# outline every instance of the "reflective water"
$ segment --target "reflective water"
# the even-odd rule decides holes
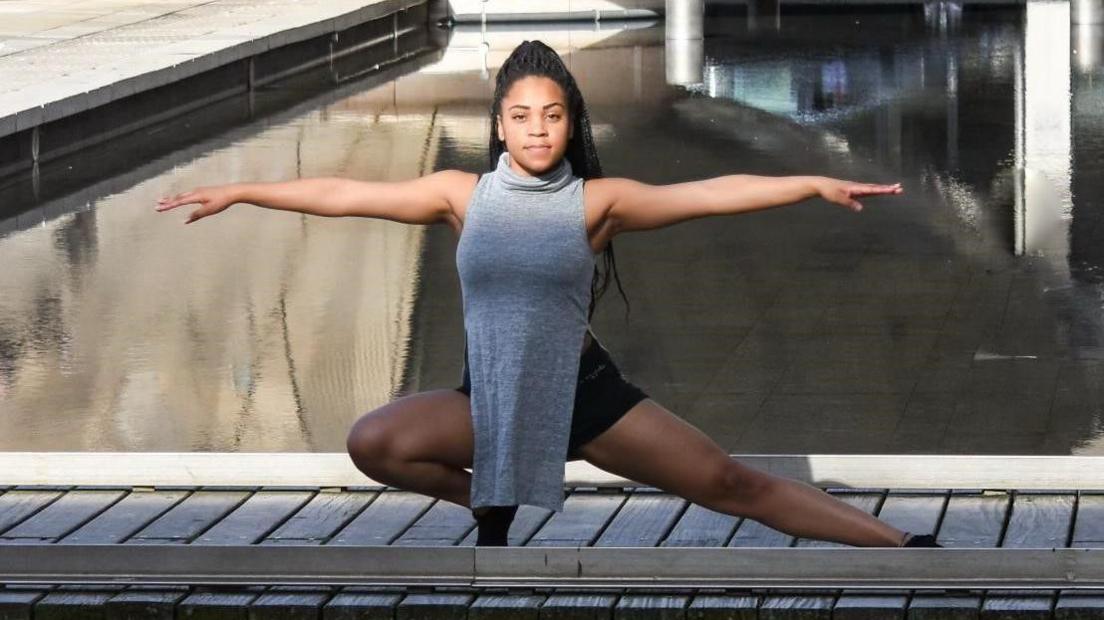
[[[743,16],[711,8],[703,47],[665,41],[663,24],[559,30],[456,30],[441,58],[389,83],[343,95],[308,112],[253,121],[227,138],[200,143],[74,194],[36,205],[24,189],[8,187],[0,201],[0,450],[343,450],[346,429],[358,415],[406,392],[455,386],[459,379],[462,333],[453,233],[445,227],[414,227],[383,221],[319,218],[242,206],[184,228],[185,211],[154,214],[156,197],[203,184],[330,175],[399,180],[440,168],[484,169],[491,77],[519,41],[539,37],[563,52],[587,97],[606,174],[661,184],[732,173],[825,175],[906,185],[905,196],[871,199],[860,215],[818,201],[736,217],[707,218],[616,239],[618,266],[632,308],[628,318],[615,287],[602,300],[594,329],[630,380],[734,453],[908,452],[1097,454],[1104,451],[1104,242],[1098,174],[1101,158],[1100,31],[1069,26],[1068,3],[1031,3],[1017,7],[975,9],[949,4],[842,12]]]

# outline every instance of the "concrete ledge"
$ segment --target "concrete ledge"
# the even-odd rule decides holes
[[[231,27],[159,48],[154,56],[141,57],[142,47],[136,41],[134,62],[105,70],[58,78],[42,75],[41,85],[0,95],[0,138],[180,80],[283,46],[300,42],[425,3],[425,0],[376,0],[370,4],[346,0],[293,8],[292,15],[304,23],[288,28],[289,15],[282,14],[253,23]],[[36,53],[49,54],[49,49],[38,49]]]
[[[5,452],[0,454],[0,485],[235,486],[303,486],[344,487],[384,486],[359,472],[345,453],[215,453]],[[1104,457],[1068,456],[875,455],[734,455],[735,459],[754,468],[828,488],[989,489],[1054,490],[1104,490]],[[641,484],[604,471],[582,460],[565,465],[565,486],[635,487]]]

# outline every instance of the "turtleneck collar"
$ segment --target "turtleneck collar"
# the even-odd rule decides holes
[[[524,176],[513,170],[510,166],[509,152],[504,151],[500,156],[494,173],[506,189],[528,192],[534,192],[538,193],[553,192],[563,188],[572,180],[572,168],[566,157],[562,158],[559,164],[554,168],[541,175],[535,176]]]

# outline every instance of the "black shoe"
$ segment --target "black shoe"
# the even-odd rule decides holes
[[[508,546],[508,530],[516,515],[519,506],[497,506],[480,508],[472,511],[478,527],[476,546]]]
[[[925,547],[942,548],[942,546],[936,542],[936,537],[928,533],[923,535],[911,535],[902,547]]]

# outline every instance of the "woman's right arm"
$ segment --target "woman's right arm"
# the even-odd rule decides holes
[[[354,216],[378,218],[413,224],[430,224],[445,221],[457,229],[459,221],[455,212],[464,208],[478,178],[475,174],[454,170],[444,170],[410,180],[395,182],[372,182],[333,177],[307,178],[281,182],[239,183],[199,188],[160,200],[156,210],[163,211],[187,204],[199,204],[185,223],[190,223],[207,216],[215,214],[238,202],[269,208],[293,211],[328,217]]]

